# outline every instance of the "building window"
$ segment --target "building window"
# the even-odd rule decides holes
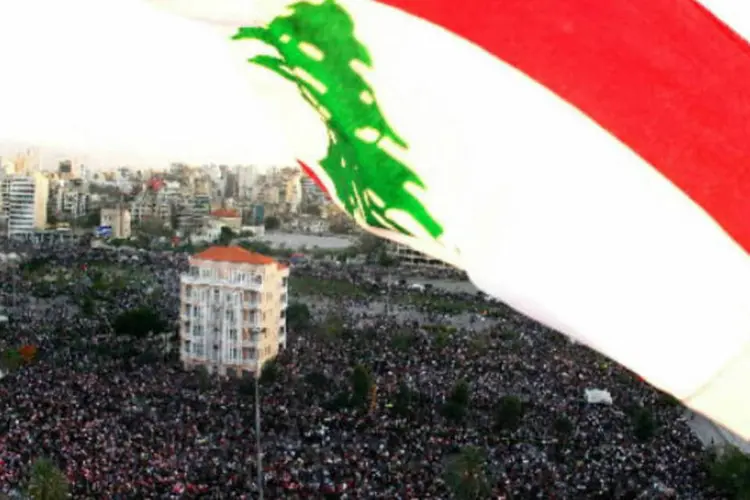
[[[238,361],[241,359],[240,356],[239,352],[240,352],[238,348],[231,348],[229,353],[230,355],[230,359],[233,361]]]
[[[203,325],[197,323],[192,325],[192,335],[195,337],[202,337],[204,332],[203,331]]]
[[[238,340],[238,332],[236,328],[230,328],[227,333],[228,340],[235,342]]]
[[[204,345],[201,343],[197,343],[193,344],[193,352],[195,356],[199,357],[203,357],[205,352],[204,349]]]
[[[243,360],[247,361],[256,359],[256,353],[255,349],[249,348],[243,348],[242,350]]]
[[[192,287],[190,286],[185,286],[185,288],[184,295],[186,299],[190,299],[191,297],[192,291]]]
[[[201,268],[201,277],[205,279],[210,279],[212,276],[212,269],[208,268]]]
[[[196,278],[200,276],[200,269],[196,266],[191,266],[190,268],[189,275],[192,277]]]
[[[215,302],[219,302],[221,298],[221,294],[220,290],[216,289],[214,291],[214,300]]]

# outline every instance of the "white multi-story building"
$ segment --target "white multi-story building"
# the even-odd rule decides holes
[[[407,246],[391,242],[386,242],[386,251],[388,256],[406,266],[438,270],[457,270],[454,266],[433,258],[421,252],[414,250]]]
[[[10,238],[29,234],[35,231],[41,231],[46,228],[47,214],[47,201],[49,190],[47,178],[38,172],[31,175],[12,175],[4,178],[0,187],[3,212],[7,219],[7,233]]]
[[[275,357],[286,344],[286,309],[288,301],[287,283],[290,269],[273,259],[238,247],[223,247],[215,246],[190,258],[190,271],[181,277],[180,356],[185,368],[205,366],[209,371],[223,375],[239,375],[243,372],[259,373],[264,363]]]
[[[124,207],[116,207],[114,208],[104,208],[100,209],[100,226],[107,226],[111,227],[112,233],[112,237],[118,239],[126,239],[131,237],[131,215],[129,210]]]
[[[253,194],[253,189],[259,174],[259,170],[256,166],[248,165],[236,166],[237,172],[238,192],[239,198],[251,198]]]

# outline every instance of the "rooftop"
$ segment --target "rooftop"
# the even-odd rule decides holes
[[[217,217],[228,218],[238,217],[240,216],[237,210],[223,209],[219,209],[212,212],[211,211],[211,216]]]
[[[255,265],[269,265],[277,262],[272,258],[258,253],[249,251],[239,246],[213,246],[193,256],[194,259],[224,262],[239,263],[243,263]]]

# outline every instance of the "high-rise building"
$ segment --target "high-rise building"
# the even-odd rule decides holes
[[[30,175],[13,175],[4,178],[0,187],[2,202],[3,212],[7,218],[7,233],[9,238],[32,233],[36,230],[40,231],[46,229],[47,215],[47,200],[49,192],[48,178],[37,172]]]
[[[272,258],[248,251],[240,247],[225,247],[215,246],[190,258],[190,271],[181,277],[180,354],[183,365],[187,368],[204,366],[211,372],[227,375],[239,375],[243,372],[259,373],[264,363],[277,355],[279,350],[286,346],[286,309],[288,301],[287,283],[290,269]]]
[[[237,173],[238,196],[242,198],[251,198],[254,194],[254,187],[258,179],[259,169],[254,166],[237,166]]]

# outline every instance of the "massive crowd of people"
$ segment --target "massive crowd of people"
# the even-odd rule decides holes
[[[309,263],[292,271],[318,279],[346,279],[372,288],[372,296],[340,297],[335,309],[345,322],[343,331],[333,337],[313,328],[290,329],[287,349],[278,357],[276,375],[261,386],[263,472],[266,498],[435,499],[452,496],[444,475],[451,457],[470,445],[484,451],[492,498],[580,499],[585,498],[721,498],[708,482],[704,451],[682,416],[682,410],[617,365],[510,310],[470,296],[454,297],[464,303],[476,301],[476,311],[495,310],[495,326],[480,333],[468,325],[440,338],[419,319],[396,311],[368,313],[370,303],[383,300],[372,268]],[[40,277],[9,266],[0,271],[0,303],[5,304],[11,319],[0,334],[0,348],[28,344],[40,346],[38,360],[0,379],[0,492],[20,491],[37,456],[50,457],[70,479],[73,498],[257,498],[254,399],[246,381],[224,380],[181,369],[173,353],[165,354],[159,340],[116,337],[110,327],[117,314],[134,307],[156,305],[171,325],[177,320],[179,274],[186,268],[186,256],[177,253],[61,247],[6,247],[27,259],[46,263],[42,273],[96,268],[100,263],[131,270],[132,281],[111,291],[111,300],[100,300],[94,313],[81,311],[80,297],[88,293],[86,273],[68,273],[71,283],[49,282],[55,293],[43,299],[34,296]],[[355,365],[367,366],[376,387],[371,403],[362,408],[336,403],[350,388],[349,374]],[[496,426],[496,403],[505,394],[523,400],[523,414],[519,426],[502,430]],[[443,415],[446,398],[459,380],[467,381],[470,398],[466,414],[460,420]],[[630,409],[644,407],[655,416],[656,428],[649,440],[636,438]],[[614,404],[590,404],[583,399],[586,388],[607,389]],[[409,291],[397,285],[392,292],[400,297],[399,310],[409,309]],[[554,424],[563,417],[572,424],[568,435],[562,437]],[[428,309],[431,301],[421,298],[414,308]],[[296,297],[292,300],[315,302],[315,297]],[[409,342],[396,341],[408,334]]]

